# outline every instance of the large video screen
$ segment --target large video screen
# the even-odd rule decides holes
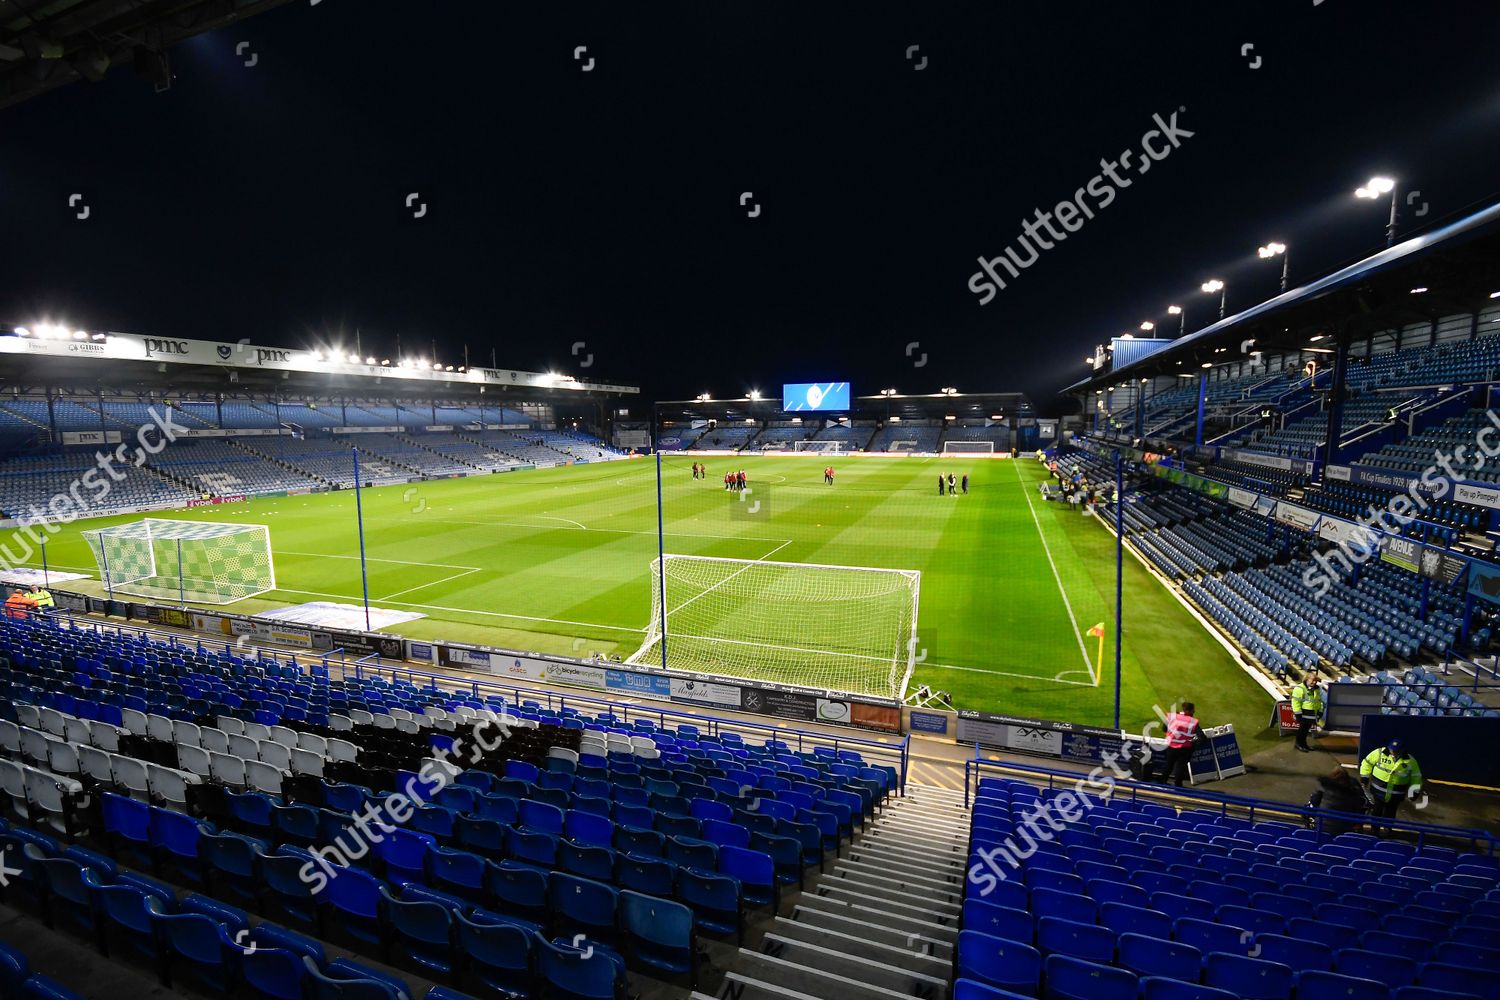
[[[848,411],[851,407],[851,390],[848,382],[830,382],[828,383],[806,383],[784,384],[783,393],[783,410],[788,411]]]

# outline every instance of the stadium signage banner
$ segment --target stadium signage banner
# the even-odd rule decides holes
[[[1277,503],[1275,510],[1275,519],[1279,522],[1310,531],[1314,528],[1321,516],[1319,512],[1282,501]]]
[[[1458,582],[1470,564],[1465,560],[1456,557],[1441,549],[1434,547],[1424,547],[1420,555],[1420,572],[1423,577],[1438,580],[1450,587]]]
[[[1413,540],[1402,537],[1389,535],[1382,538],[1380,546],[1381,560],[1415,573],[1420,571],[1419,560],[1422,544]]]
[[[1328,479],[1347,482],[1351,480],[1351,468],[1348,466],[1336,465],[1328,465],[1325,469],[1325,477]]]
[[[208,428],[198,429],[175,431],[175,436],[181,438],[218,438],[241,437],[283,436],[290,436],[293,432],[287,428]]]
[[[120,431],[65,431],[61,433],[62,445],[95,445],[109,443],[119,443],[122,439]]]
[[[1500,509],[1500,489],[1460,483],[1454,486],[1453,497],[1455,501],[1477,505],[1492,509]]]
[[[1390,470],[1361,466],[1352,466],[1351,470],[1352,482],[1359,485],[1379,486],[1402,491],[1407,490],[1415,477]]]
[[[403,432],[402,426],[347,426],[343,427],[329,427],[330,433],[339,434],[397,433]]]
[[[1283,471],[1311,474],[1314,470],[1314,462],[1237,449],[1222,449],[1228,459],[1266,468],[1271,468]]]
[[[1356,523],[1328,516],[1324,516],[1319,524],[1317,533],[1320,538],[1351,546],[1357,546],[1366,552],[1373,551],[1376,533]]]
[[[605,684],[607,690],[638,694],[654,698],[669,699],[671,694],[669,679],[658,674],[636,672],[619,669],[608,669],[606,673]]]
[[[1468,588],[1469,594],[1493,604],[1500,604],[1500,569],[1481,562],[1473,562],[1471,566]]]
[[[104,341],[46,340],[36,337],[0,336],[0,354],[24,354],[110,361],[134,361],[180,365],[212,365],[216,367],[356,375],[410,382],[513,385],[571,391],[595,391],[638,394],[638,387],[581,381],[571,376],[544,373],[476,368],[461,372],[393,367],[343,361],[305,350],[200,340],[151,337],[109,332]]]
[[[1258,494],[1236,487],[1230,487],[1227,494],[1229,502],[1234,505],[1247,510],[1254,507]]]

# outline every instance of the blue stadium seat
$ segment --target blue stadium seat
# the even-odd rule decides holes
[[[1115,932],[1106,927],[1049,916],[1041,916],[1037,922],[1037,945],[1044,955],[1062,954],[1092,962],[1108,964],[1113,962],[1115,950]]]
[[[1416,976],[1417,964],[1413,959],[1376,950],[1343,949],[1335,954],[1335,971],[1340,974],[1380,982],[1391,988],[1413,984]]]
[[[976,931],[965,930],[960,932],[958,939],[957,975],[961,978],[973,979],[986,984],[1030,996],[1036,996],[1041,977],[1042,961],[1040,952],[1028,945],[993,937]]]
[[[677,898],[693,910],[699,929],[722,935],[734,934],[738,940],[742,940],[744,927],[741,912],[741,886],[738,880],[730,876],[695,869],[679,868],[677,875]]]
[[[479,983],[485,990],[526,997],[532,988],[534,942],[538,940],[533,933],[512,923],[502,922],[481,909],[470,915],[455,912],[453,918],[458,953],[464,957],[463,968],[466,978]]]
[[[1148,977],[1141,980],[1141,1000],[1239,1000],[1236,993],[1194,983],[1156,977]]]
[[[695,984],[697,976],[697,955],[693,912],[685,905],[628,890],[619,893],[619,920],[625,943],[627,954],[657,973],[686,976]]]
[[[1028,996],[1004,990],[984,984],[974,980],[960,979],[954,983],[953,994],[953,1000],[1028,1000]]]
[[[547,905],[553,928],[566,937],[573,938],[580,935],[612,945],[616,938],[616,915],[620,893],[613,887],[600,882],[554,871],[548,880]]]
[[[1279,963],[1235,954],[1211,953],[1204,957],[1203,984],[1236,993],[1245,1000],[1286,1000],[1291,994],[1296,977],[1292,969]]]
[[[1390,990],[1384,985],[1374,981],[1324,972],[1309,971],[1299,974],[1297,989],[1298,1000],[1389,1000]]]
[[[965,899],[962,910],[962,928],[968,930],[975,930],[993,936],[1028,944],[1032,943],[1035,935],[1033,916],[1026,911],[992,903],[976,897]]]
[[[1159,938],[1167,938],[1171,936],[1172,928],[1172,920],[1163,912],[1121,903],[1107,902],[1100,907],[1100,923],[1118,934],[1129,932]]]
[[[1199,976],[1202,960],[1202,952],[1192,945],[1133,933],[1124,933],[1117,939],[1119,965],[1143,977],[1153,976],[1195,981]]]
[[[624,970],[606,951],[589,946],[582,950],[568,944],[537,939],[538,972],[547,983],[547,995],[558,1000],[613,1000],[624,995]]]
[[[454,974],[455,964],[452,946],[453,928],[452,910],[436,902],[393,898],[386,886],[379,886],[379,899],[383,926],[394,954],[426,974],[444,977]]]
[[[38,974],[33,974],[23,982],[17,994],[18,1000],[85,1000],[81,996],[49,978]]]
[[[1139,981],[1135,975],[1125,970],[1062,955],[1053,954],[1047,958],[1045,964],[1045,997],[1049,1000],[1135,1000],[1139,987]]]

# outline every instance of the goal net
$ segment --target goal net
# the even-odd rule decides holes
[[[944,454],[984,454],[993,453],[995,449],[994,441],[982,440],[949,440],[944,443]]]
[[[663,617],[665,621],[666,667],[899,698],[908,683],[914,662],[920,571],[746,560],[667,554],[663,579],[661,559],[652,562],[652,612],[643,643],[628,662],[662,665]]]
[[[207,604],[226,604],[275,589],[274,568],[267,526],[261,525],[184,521],[148,518],[133,523],[83,531],[108,591],[140,596]]]
[[[794,450],[800,452],[817,452],[840,453],[845,451],[847,442],[843,440],[801,440],[793,442]]]

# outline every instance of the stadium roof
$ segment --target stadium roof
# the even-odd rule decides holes
[[[1500,289],[1500,207],[1498,203],[1396,245],[1303,286],[1288,291],[1176,340],[1173,345],[1118,369],[1101,370],[1065,388],[1064,394],[1106,388],[1127,380],[1181,374],[1186,370],[1236,360],[1249,351],[1310,350],[1312,337],[1361,336],[1398,325],[1435,320],[1442,315],[1475,310]]]
[[[171,75],[168,49],[179,42],[285,4],[290,0],[29,0],[0,2],[0,110],[79,79],[99,82],[111,69],[129,64],[140,77],[159,90],[169,88]]]
[[[1016,392],[947,392],[940,390],[932,393],[885,393],[855,397],[853,408],[845,411],[784,411],[780,397],[772,395],[753,399],[749,397],[660,401],[656,405],[659,418],[670,420],[692,418],[778,420],[801,419],[806,422],[850,417],[867,420],[890,416],[905,419],[940,419],[950,414],[963,420],[984,419],[1002,415],[1006,418],[1031,415],[1031,403],[1024,394]]]

